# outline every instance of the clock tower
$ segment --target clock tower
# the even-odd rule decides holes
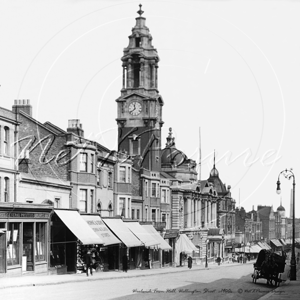
[[[118,108],[117,116],[118,132],[118,150],[121,151],[125,150],[134,160],[134,165],[137,169],[142,167],[151,171],[160,171],[161,133],[161,128],[163,124],[162,117],[162,111],[163,101],[158,90],[158,66],[159,58],[156,50],[152,44],[152,37],[145,23],[146,18],[142,17],[143,12],[140,4],[139,15],[136,19],[136,24],[132,29],[132,33],[129,37],[129,43],[128,47],[124,49],[122,58],[123,76],[121,95],[116,101]]]

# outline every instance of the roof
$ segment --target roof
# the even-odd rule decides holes
[[[285,209],[281,204],[277,209],[277,211],[285,211]]]

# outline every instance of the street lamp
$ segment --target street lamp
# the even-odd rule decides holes
[[[208,251],[208,241],[209,241],[207,238],[206,243],[206,249],[205,264],[205,268],[208,268],[208,263],[207,259]]]
[[[222,234],[222,263],[224,260],[224,234]]]
[[[292,229],[293,227],[292,236],[292,253],[290,267],[290,280],[296,280],[296,268],[295,249],[295,176],[293,172],[292,173],[292,168],[289,170],[283,170],[283,171],[279,173],[277,184],[277,188],[276,190],[277,194],[280,194],[281,193],[280,184],[279,178],[281,174],[283,174],[285,178],[289,179],[293,178],[293,224]]]

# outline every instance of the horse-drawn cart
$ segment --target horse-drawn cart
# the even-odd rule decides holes
[[[254,264],[254,271],[252,275],[253,282],[256,283],[257,279],[262,278],[266,279],[268,284],[273,285],[274,281],[275,286],[279,286],[282,281],[281,274],[284,272],[286,256],[284,252],[282,252],[282,255],[277,254],[268,250],[261,250],[258,255],[257,261]]]

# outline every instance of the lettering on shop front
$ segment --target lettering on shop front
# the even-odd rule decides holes
[[[9,212],[0,212],[0,218],[48,218],[49,216],[49,214],[47,213],[27,213]]]

